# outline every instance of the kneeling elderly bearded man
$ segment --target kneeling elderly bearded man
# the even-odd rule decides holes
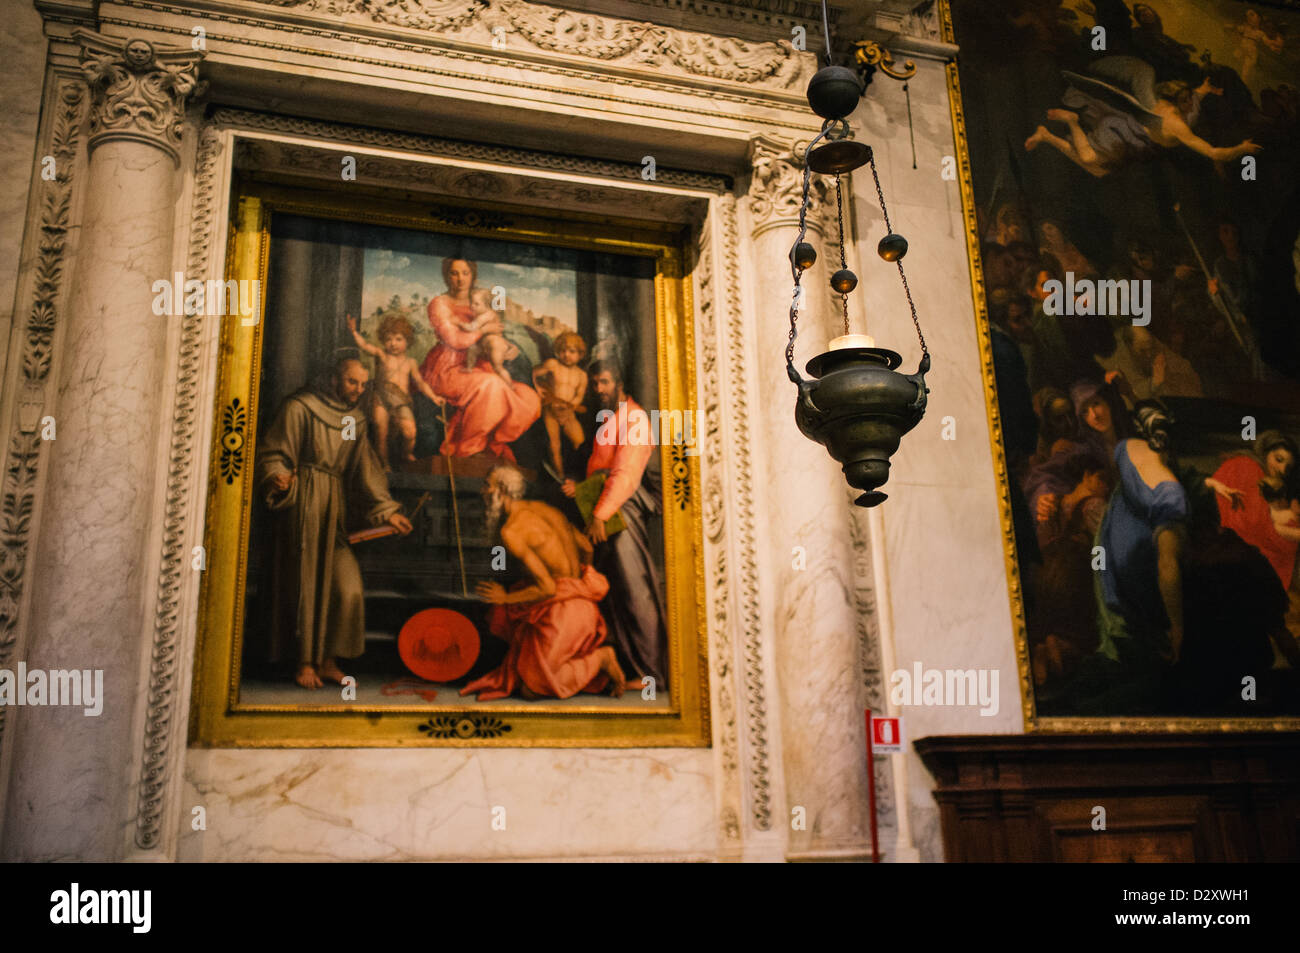
[[[517,468],[503,463],[489,472],[481,492],[487,505],[487,527],[490,538],[500,524],[500,540],[511,555],[523,562],[534,582],[508,592],[497,582],[483,582],[477,587],[478,595],[495,606],[489,616],[490,631],[510,644],[502,666],[466,686],[460,694],[478,693],[482,701],[510,696],[517,687],[524,698],[568,698],[582,691],[621,694],[627,684],[612,647],[605,644],[607,629],[597,604],[609,590],[607,579],[591,566],[592,545],[558,510],[542,502],[524,500],[525,478]]]

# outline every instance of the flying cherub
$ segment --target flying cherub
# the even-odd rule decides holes
[[[1247,9],[1244,16],[1244,22],[1228,28],[1242,36],[1238,51],[1242,59],[1239,74],[1243,83],[1250,87],[1259,56],[1259,48],[1261,44],[1275,54],[1281,53],[1284,45],[1284,38],[1280,27],[1272,21],[1261,17],[1257,10]]]
[[[1234,146],[1214,146],[1193,132],[1201,101],[1208,95],[1222,95],[1223,89],[1214,86],[1207,77],[1195,90],[1183,81],[1154,82],[1154,68],[1144,61],[1130,56],[1103,57],[1089,70],[1095,75],[1087,76],[1066,71],[1062,74],[1071,84],[1061,99],[1065,108],[1047,110],[1046,119],[1065,124],[1069,138],[1058,136],[1041,123],[1025,142],[1026,151],[1032,151],[1042,144],[1050,145],[1093,176],[1101,178],[1132,161],[1157,157],[1161,149],[1187,148],[1215,162],[1224,163],[1261,150],[1250,138]]]

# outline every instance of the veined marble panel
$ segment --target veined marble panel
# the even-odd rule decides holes
[[[713,855],[717,841],[712,784],[712,752],[702,749],[559,750],[555,749],[451,749],[249,750],[190,750],[181,802],[182,831],[177,859],[185,861],[239,861],[526,859],[652,855],[690,859]],[[206,830],[194,830],[195,807],[204,807]]]

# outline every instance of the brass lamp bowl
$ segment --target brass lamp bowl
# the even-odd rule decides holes
[[[883,348],[853,347],[828,351],[809,360],[807,370],[813,379],[798,379],[799,391],[796,406],[796,424],[805,436],[825,446],[836,461],[840,462],[849,486],[866,491],[854,501],[860,506],[873,507],[888,497],[877,489],[888,480],[891,454],[897,450],[902,436],[914,428],[924,415],[928,391],[923,376],[929,369],[929,354],[924,354],[915,374],[905,375],[894,370],[901,364],[901,355]]]

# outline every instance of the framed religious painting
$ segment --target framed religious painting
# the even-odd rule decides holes
[[[1300,248],[1300,12],[1286,6],[1223,0],[1197,2],[1085,0],[953,0],[942,10],[947,34],[961,50],[949,73],[959,150],[969,149],[964,195],[994,450],[1003,476],[1003,517],[1026,723],[1036,730],[1300,729]]]
[[[192,740],[209,746],[703,746],[709,743],[690,297],[678,231],[616,221],[567,219],[510,209],[336,197],[274,184],[240,187],[227,277],[261,306],[222,328],[210,473]]]

